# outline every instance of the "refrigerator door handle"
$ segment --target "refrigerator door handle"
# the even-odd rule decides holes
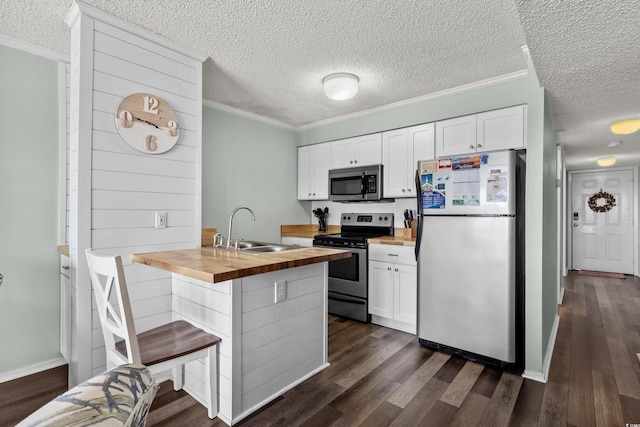
[[[418,261],[420,249],[422,233],[423,210],[422,201],[422,193],[421,189],[420,180],[419,169],[417,169],[415,175],[416,193],[417,207],[416,211],[417,215],[416,214],[417,225],[416,232],[415,255],[416,261]]]

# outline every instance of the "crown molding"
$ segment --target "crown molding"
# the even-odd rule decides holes
[[[290,130],[297,130],[298,128],[283,122],[254,113],[239,109],[211,100],[203,99],[203,105],[208,107],[224,111],[240,116],[284,128]]]
[[[70,63],[70,56],[48,49],[6,36],[0,34],[0,44],[23,51],[52,60]]]
[[[82,14],[94,18],[138,36],[147,39],[192,59],[203,62],[209,57],[206,55],[171,41],[151,31],[130,23],[78,0],[75,0],[64,20],[64,22],[71,28]]]
[[[488,79],[436,92],[430,94],[404,100],[369,109],[348,114],[311,123],[295,127],[296,130],[301,131],[360,117],[379,112],[389,110],[422,102],[436,99],[500,84],[521,79],[526,78],[527,74],[527,69]]]

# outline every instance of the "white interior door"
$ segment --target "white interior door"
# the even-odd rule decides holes
[[[631,170],[576,173],[572,175],[572,207],[571,216],[573,243],[572,265],[574,269],[579,269],[629,274],[633,274],[634,247],[633,232],[633,174]],[[589,199],[602,190],[615,198],[615,206],[605,212],[598,212],[589,207]],[[597,205],[604,205],[605,199],[598,200],[594,199]]]

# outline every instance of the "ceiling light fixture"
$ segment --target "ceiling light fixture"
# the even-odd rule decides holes
[[[326,76],[323,80],[324,92],[327,97],[334,100],[346,100],[352,98],[357,94],[359,81],[358,77],[352,74],[346,73],[337,73]]]
[[[616,158],[614,157],[602,157],[604,158],[600,158],[597,160],[597,164],[602,167],[605,167],[614,165],[616,162]]]
[[[635,132],[640,129],[640,119],[627,119],[614,122],[610,125],[610,129],[612,133],[617,134],[630,134]]]
[[[608,147],[615,147],[620,145],[623,143],[620,141],[613,141],[608,144]]]

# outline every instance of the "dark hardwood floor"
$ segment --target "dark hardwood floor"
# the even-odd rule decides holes
[[[559,307],[560,323],[548,381],[544,384],[420,346],[414,336],[375,325],[349,321],[329,316],[329,359],[331,366],[293,389],[238,424],[242,426],[450,426],[623,426],[627,423],[640,423],[640,365],[636,353],[640,353],[640,278],[628,276],[623,280],[579,275],[572,271],[565,283],[564,303]],[[224,426],[220,419],[208,420],[205,409],[183,391],[174,392],[170,381],[162,383],[149,415],[147,426]],[[41,405],[44,393],[40,377],[54,375],[44,372],[31,379],[20,379],[14,386],[0,385],[0,425],[12,425],[18,412],[23,411],[24,416]],[[50,389],[51,398],[58,393]]]

